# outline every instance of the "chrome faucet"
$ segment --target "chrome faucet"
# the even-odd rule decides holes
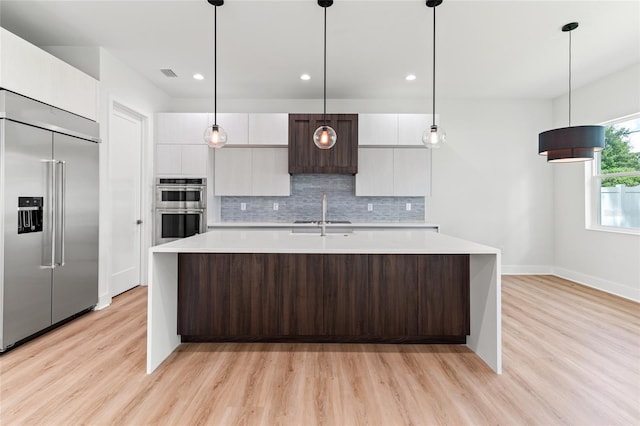
[[[321,236],[325,236],[326,234],[326,222],[327,202],[327,198],[325,193],[323,193],[322,198],[322,218],[320,223],[321,231]]]

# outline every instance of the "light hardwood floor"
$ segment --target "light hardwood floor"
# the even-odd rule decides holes
[[[183,344],[153,375],[145,375],[146,325],[146,288],[137,288],[116,298],[110,308],[91,313],[0,357],[0,425],[37,424],[65,425],[82,424],[178,424],[350,425],[443,424],[522,424],[627,425],[640,424],[640,313],[638,304],[549,276],[504,276],[503,281],[503,376],[496,375],[474,354],[463,346],[328,344]]]

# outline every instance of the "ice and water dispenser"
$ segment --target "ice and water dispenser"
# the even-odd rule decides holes
[[[42,232],[43,228],[43,197],[18,197],[18,234],[37,232]]]

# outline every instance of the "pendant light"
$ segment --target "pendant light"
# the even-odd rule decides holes
[[[446,141],[446,134],[444,130],[436,124],[435,119],[436,115],[435,102],[436,97],[435,94],[435,84],[436,62],[436,7],[442,4],[442,0],[426,0],[426,6],[432,8],[433,8],[433,69],[432,92],[433,99],[432,102],[432,125],[424,131],[422,138],[424,145],[429,148],[439,148]]]
[[[605,145],[605,130],[603,126],[592,125],[580,126],[571,126],[571,31],[575,30],[579,24],[576,22],[566,24],[562,28],[562,32],[569,32],[569,97],[568,101],[569,107],[569,127],[555,129],[543,132],[539,134],[539,155],[546,155],[548,162],[574,162],[592,160],[595,152],[603,150]]]
[[[224,5],[224,0],[207,0],[209,4],[214,5],[214,124],[207,127],[204,134],[205,142],[212,148],[222,148],[227,142],[227,134],[225,130],[217,124],[217,7]]]
[[[337,135],[334,129],[327,125],[326,112],[326,50],[326,33],[327,35],[326,24],[327,8],[333,4],[333,0],[318,0],[318,5],[324,8],[324,92],[323,96],[324,102],[323,125],[316,129],[313,135],[313,140],[316,146],[321,149],[329,149],[333,147],[337,140]]]

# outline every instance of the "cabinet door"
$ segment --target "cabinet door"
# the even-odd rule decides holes
[[[178,334],[185,336],[204,336],[213,337],[228,336],[230,316],[229,309],[230,273],[231,254],[189,253],[179,253],[178,259]]]
[[[323,294],[324,324],[322,334],[328,336],[366,336],[369,330],[368,313],[369,298],[368,269],[368,255],[361,255],[332,254],[324,256],[324,290]]]
[[[181,160],[182,153],[180,145],[156,145],[156,175],[180,175],[182,172],[182,158]]]
[[[398,145],[423,145],[422,138],[424,131],[430,127],[432,123],[431,116],[430,114],[398,114]]]
[[[419,321],[418,330],[420,335],[429,336],[462,336],[470,334],[470,276],[469,255],[430,255],[419,257],[418,264]]]
[[[277,332],[278,317],[277,310],[278,305],[277,274],[278,254],[261,254],[231,254],[230,301],[230,335],[235,336],[260,337],[275,336]]]
[[[355,178],[355,196],[394,196],[394,150],[389,148],[359,148],[359,163],[358,172]]]
[[[251,149],[245,148],[234,148],[226,147],[224,148],[215,150],[214,187],[215,195],[222,196],[250,196],[252,193],[252,154]]]
[[[334,147],[330,149],[318,149],[313,142],[313,134],[317,128],[325,123],[323,114],[289,114],[289,173],[320,173],[353,174],[358,173],[358,114],[328,114],[326,124],[334,128],[337,134],[337,141]]]
[[[244,113],[217,113],[217,124],[223,128],[227,133],[227,145],[245,145],[249,143],[249,133],[248,114]],[[208,114],[208,118],[209,124],[213,124],[213,114]]]
[[[184,134],[184,113],[158,113],[156,116],[156,135],[155,133],[156,144],[178,144],[180,139],[179,135]]]
[[[53,81],[51,77],[52,57],[47,53],[10,32],[0,28],[1,45],[0,54],[1,71],[0,76],[0,87],[7,89],[28,97],[53,105]]]
[[[160,113],[156,115],[156,144],[204,144],[204,133],[208,123],[208,114],[204,113]]]
[[[280,305],[278,310],[280,314],[280,321],[277,333],[281,336],[307,336],[316,335],[323,326],[323,307],[321,302],[323,298],[323,256],[307,254],[280,254],[280,263],[278,267],[280,280]]]
[[[394,153],[393,159],[394,163],[393,167],[394,171],[394,196],[426,196],[430,195],[431,159],[431,150],[423,147],[421,148],[397,148],[393,149]]]
[[[181,174],[185,176],[207,177],[208,161],[208,146],[203,143],[198,145],[185,145],[181,146]]]
[[[288,114],[284,113],[263,113],[259,114],[249,114],[248,118],[249,128],[249,144],[284,145],[288,145]]]
[[[418,331],[417,322],[418,308],[417,255],[369,255],[368,273],[370,294],[369,313],[370,335],[391,338],[405,336],[416,336]]]
[[[288,152],[287,148],[251,148],[252,156],[252,195],[257,196],[289,196],[291,179],[287,169],[288,161]]]
[[[398,145],[398,114],[358,114],[358,145]]]

